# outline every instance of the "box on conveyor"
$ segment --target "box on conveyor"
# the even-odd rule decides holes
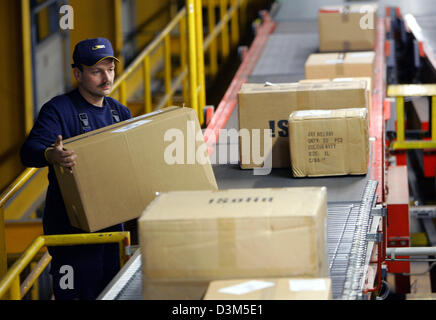
[[[361,52],[339,53],[314,53],[309,56],[305,63],[305,73],[306,79],[329,79],[349,77],[351,78],[360,77],[370,77],[371,79],[372,86],[374,86],[375,53],[372,51],[363,51]]]
[[[377,9],[377,5],[371,4],[355,4],[357,5],[326,6],[319,9],[318,16],[319,40],[319,52],[337,51],[374,50],[376,42],[376,27],[377,21],[376,17]]]
[[[368,110],[368,118],[369,120],[371,116],[372,102],[372,81],[370,77],[346,77],[348,78],[344,78],[322,79],[307,79],[301,80],[298,82],[303,83],[321,83],[333,81],[336,82],[346,82],[361,81],[365,81],[365,82],[367,86],[366,94],[367,92]]]
[[[289,119],[291,160],[294,177],[344,175],[358,175],[367,173],[369,157],[369,145],[367,109],[354,109],[320,110],[297,111],[292,113]]]
[[[272,168],[290,168],[288,123],[289,115],[294,111],[298,110],[321,109],[352,108],[367,108],[368,104],[366,88],[366,82],[358,82],[300,83],[286,83],[269,85],[250,83],[243,84],[238,94],[239,128],[241,132],[239,145],[240,159],[240,168],[247,169],[262,167],[264,163],[260,163],[253,154],[258,151],[264,158],[269,151],[272,155]],[[256,146],[253,131],[262,130],[272,129],[272,152],[265,149],[264,141],[260,140],[260,146]],[[247,136],[242,134],[243,130],[248,130]]]
[[[331,278],[269,278],[267,279],[247,279],[212,281],[209,285],[204,300],[332,300]]]
[[[86,231],[92,232],[139,217],[148,204],[154,199],[156,192],[163,192],[175,190],[202,190],[206,189],[217,190],[217,185],[208,155],[204,157],[205,163],[184,161],[174,162],[172,158],[176,142],[171,140],[177,132],[179,157],[189,157],[187,149],[207,153],[202,139],[187,139],[197,134],[202,138],[201,130],[195,111],[189,108],[170,107],[160,111],[141,116],[65,140],[63,148],[74,151],[79,158],[71,173],[56,165],[55,170],[71,225]],[[167,132],[175,134],[170,139],[166,141]]]
[[[243,279],[281,277],[296,277],[321,278],[327,276],[326,233],[327,201],[325,187],[306,187],[308,188],[254,189],[242,189],[211,191],[169,192],[160,195],[149,205],[138,221],[139,236],[142,258],[143,284],[143,294],[145,299],[202,299],[210,280]]]

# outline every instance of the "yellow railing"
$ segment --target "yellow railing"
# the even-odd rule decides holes
[[[219,52],[222,61],[228,58],[231,48],[239,43],[239,15],[241,15],[241,21],[245,21],[245,11],[248,0],[219,0],[220,21],[216,23],[215,8],[217,4],[217,0],[186,0],[186,5],[156,37],[138,56],[117,80],[114,85],[111,95],[117,94],[121,103],[127,106],[127,79],[142,68],[144,99],[143,113],[148,113],[165,106],[172,105],[172,98],[175,94],[177,89],[182,88],[183,100],[192,108],[197,111],[200,123],[204,123],[203,109],[206,104],[205,64],[204,52],[209,50],[209,65],[208,69],[212,77],[217,75],[218,69]],[[163,57],[165,95],[154,109],[152,105],[150,57],[152,53],[162,46],[164,50]],[[180,72],[173,81],[171,58],[171,34],[178,29],[180,38]],[[203,28],[202,7],[205,3],[207,5],[208,23],[209,32],[207,38],[203,40]],[[221,44],[219,47],[216,39],[221,35]]]
[[[23,68],[23,81],[24,101],[24,119],[25,133],[28,134],[33,126],[34,113],[33,102],[32,66],[31,29],[30,5],[30,1],[26,0],[21,0],[21,13],[22,35],[22,42],[23,50],[22,54]]]
[[[7,256],[5,238],[5,216],[4,218],[5,208],[4,210],[6,204],[25,184],[38,170],[37,168],[28,168],[0,195],[0,278],[4,276],[7,270]]]
[[[128,258],[127,248],[130,244],[130,232],[114,232],[112,233],[98,233],[82,234],[60,235],[41,236],[37,237],[21,256],[13,265],[4,277],[0,281],[0,300],[9,292],[9,299],[14,300],[21,300],[35,283],[40,275],[51,260],[51,256],[46,252],[34,267],[25,280],[20,285],[20,275],[44,246],[63,246],[93,244],[114,243],[119,243],[120,255],[120,266],[122,267]]]
[[[411,84],[407,85],[388,85],[387,96],[396,98],[396,111],[397,115],[396,124],[397,127],[396,131],[397,135],[396,140],[391,145],[393,150],[423,149],[432,149],[436,148],[436,84]],[[418,96],[425,96],[432,97],[431,101],[431,140],[406,140],[405,135],[405,114],[404,97],[416,97]]]

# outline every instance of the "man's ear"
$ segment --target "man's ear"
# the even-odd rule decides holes
[[[77,82],[80,82],[81,81],[82,73],[78,67],[74,67],[73,69],[73,73],[75,78]]]

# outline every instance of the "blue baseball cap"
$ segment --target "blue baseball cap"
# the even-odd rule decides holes
[[[72,65],[73,68],[81,65],[92,66],[101,61],[107,58],[113,58],[115,61],[120,62],[114,55],[113,47],[111,43],[108,39],[104,38],[96,38],[94,39],[88,39],[81,41],[77,43],[74,49],[73,55],[73,59],[74,63]]]

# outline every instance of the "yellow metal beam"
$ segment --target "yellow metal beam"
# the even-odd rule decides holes
[[[144,59],[143,65],[144,87],[144,113],[148,113],[152,112],[152,104],[151,87],[150,72],[151,74],[150,63],[150,58],[151,57],[147,56]]]
[[[401,97],[424,96],[436,96],[436,84],[408,84],[406,85],[389,85],[387,91],[387,96],[392,97]]]
[[[401,150],[422,149],[436,149],[436,141],[424,140],[409,140],[405,141],[396,141],[392,143],[392,149],[397,150]]]
[[[21,13],[22,41],[22,52],[24,79],[23,87],[24,99],[25,128],[25,134],[28,135],[33,126],[34,120],[33,97],[32,63],[31,37],[30,18],[30,1],[26,0],[21,0]]]
[[[182,71],[187,70],[187,54],[188,54],[187,50],[188,46],[187,41],[187,36],[186,32],[187,28],[187,21],[185,16],[181,19],[180,24],[180,58],[180,67]],[[189,98],[189,94],[187,77],[184,77],[182,81],[182,90],[183,100],[186,102]]]
[[[202,9],[201,0],[195,0],[195,6],[196,28],[196,44],[197,72],[197,79],[199,88],[198,105],[198,116],[201,126],[204,122],[204,118],[203,109],[206,104],[205,89],[205,83],[204,60],[203,37],[203,28]]]
[[[195,25],[196,21],[195,16],[195,0],[186,0],[186,6],[188,22],[188,40],[189,62],[189,76],[190,96],[190,100],[191,106],[199,115],[198,100],[198,94],[197,63],[196,65],[197,60],[196,55],[197,55],[196,48],[196,29]]]
[[[170,33],[169,33],[165,36],[164,41],[164,57],[165,55],[164,64],[164,70],[165,94],[169,95],[171,91],[172,78],[171,73],[171,58],[170,37]],[[167,102],[167,106],[171,106],[172,104],[172,100],[171,96],[169,96]]]
[[[396,128],[397,134],[397,141],[402,143],[405,139],[405,130],[404,103],[404,97],[402,96],[397,96],[396,100],[397,116],[397,130]]]

